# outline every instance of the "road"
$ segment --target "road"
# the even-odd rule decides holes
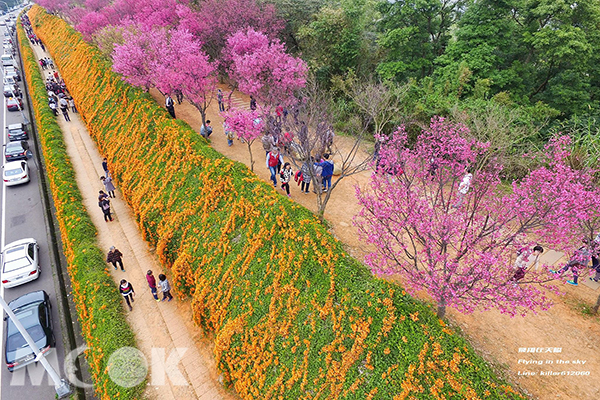
[[[54,278],[54,263],[51,259],[48,223],[45,219],[45,211],[42,199],[42,188],[39,177],[38,165],[35,157],[28,161],[30,170],[31,180],[28,184],[11,187],[2,186],[1,197],[1,245],[3,249],[6,244],[20,239],[32,237],[36,239],[39,245],[41,272],[39,279],[14,288],[0,289],[0,293],[8,303],[15,298],[32,291],[43,290],[49,294],[52,305],[52,317],[57,347],[47,357],[60,376],[64,376],[63,366],[65,353],[63,336],[58,313],[60,305],[57,298],[57,285]],[[2,344],[2,364],[0,368],[0,400],[17,399],[25,396],[32,399],[55,399],[54,384],[39,362],[10,374],[5,366],[4,351],[6,325],[3,321],[0,337]],[[6,98],[2,98],[1,124],[3,128],[2,145],[7,144],[6,128],[8,124],[22,122],[27,113],[6,111]],[[2,26],[0,38],[4,39],[7,26]],[[30,131],[29,148],[35,152]],[[18,85],[23,93],[24,87],[22,82]],[[28,107],[26,97],[24,97],[24,107]],[[13,42],[16,47],[16,39],[13,35]],[[2,22],[7,16],[0,16]],[[2,166],[6,160],[2,156]]]

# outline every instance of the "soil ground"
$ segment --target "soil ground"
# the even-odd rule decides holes
[[[596,383],[600,377],[600,317],[588,314],[589,307],[595,305],[599,292],[580,283],[579,287],[564,286],[564,296],[549,295],[556,304],[549,310],[522,317],[509,317],[496,311],[478,312],[467,316],[449,309],[448,318],[454,327],[462,331],[481,355],[496,367],[498,372],[536,399],[565,399],[592,400],[600,398],[600,386]],[[344,242],[350,254],[361,260],[368,251],[367,246],[360,241],[352,220],[360,209],[355,196],[355,187],[366,187],[370,172],[365,172],[345,178],[332,193],[325,215],[333,234]],[[214,128],[210,145],[225,156],[249,165],[250,159],[246,145],[235,139],[233,146],[228,146],[222,127],[223,120],[219,114],[217,104],[214,100],[207,112]],[[185,102],[175,107],[177,117],[184,120],[199,132],[201,124],[200,112]],[[270,175],[265,165],[264,152],[259,140],[253,144],[254,172],[267,182]],[[315,193],[303,194],[292,181],[291,194],[293,200],[314,211],[317,209]],[[232,97],[234,107],[248,108],[250,98],[236,91]],[[339,148],[350,148],[352,144],[351,138],[337,136],[334,144]],[[164,104],[164,98],[155,90],[150,92],[159,104]],[[570,371],[584,375],[561,375]],[[550,371],[559,375],[541,375]],[[224,92],[227,96],[228,88],[221,86]],[[280,187],[276,189],[284,196]],[[581,280],[588,279],[586,274]],[[565,261],[559,260],[557,265]]]

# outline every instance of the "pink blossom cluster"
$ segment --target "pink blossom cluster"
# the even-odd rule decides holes
[[[592,185],[591,171],[576,171],[567,164],[568,139],[560,138],[547,145],[547,158],[524,179],[509,186],[501,181],[502,167],[490,152],[489,145],[470,138],[468,127],[435,117],[428,128],[421,133],[414,145],[409,145],[406,132],[402,126],[390,137],[377,138],[381,144],[376,161],[378,166],[367,189],[357,188],[357,196],[362,209],[355,221],[364,240],[376,248],[365,260],[376,274],[401,274],[408,290],[414,292],[424,290],[437,302],[441,315],[447,306],[465,312],[495,308],[511,315],[548,308],[551,304],[546,289],[557,290],[549,283],[553,278],[546,265],[527,271],[525,278],[514,280],[516,251],[538,243],[572,253],[581,244],[582,226],[592,218],[592,209],[598,210],[598,190]],[[474,174],[466,195],[457,190],[469,169]]]

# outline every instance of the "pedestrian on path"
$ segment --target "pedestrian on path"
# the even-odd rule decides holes
[[[55,116],[59,115],[58,114],[57,107],[57,105],[55,101],[49,101],[49,107]]]
[[[148,270],[147,273],[146,277],[149,287],[154,298],[157,302],[160,301],[157,294],[157,289],[156,280],[153,274],[152,270]]]
[[[120,282],[120,286],[119,288],[120,292],[124,298],[130,311],[132,311],[132,307],[131,303],[135,302],[134,301],[134,298],[135,292],[132,285],[127,280],[123,279]]]
[[[516,282],[524,278],[526,271],[530,268],[537,265],[540,256],[544,250],[542,246],[536,245],[532,249],[528,248],[524,250],[519,253],[515,262],[515,267],[516,269],[512,278],[510,279]]]
[[[200,135],[206,139],[208,139],[212,133],[213,131],[213,129],[210,124],[211,122],[210,120],[206,120],[205,124],[202,125],[200,131]]]
[[[108,177],[109,173],[107,159],[108,158],[104,157],[102,163],[102,167],[105,172],[105,176],[106,174]]]
[[[165,301],[168,297],[168,301],[172,301],[173,297],[170,292],[171,288],[169,283],[165,275],[163,274],[159,274],[159,284],[161,288],[162,294],[163,292],[163,297],[161,301]]]
[[[257,105],[256,101],[252,95],[250,97],[250,108],[253,112],[254,111],[257,109]]]
[[[166,99],[165,100],[165,105],[167,110],[174,120],[176,118],[174,106],[174,102],[170,95],[167,95]]]
[[[591,253],[586,245],[577,250],[566,265],[558,271],[550,270],[550,272],[556,275],[560,275],[567,271],[567,270],[571,269],[573,276],[573,280],[567,280],[566,283],[574,286],[578,286],[579,271],[587,267],[591,258]]]
[[[69,111],[68,113],[68,108],[64,107],[66,108],[61,108],[62,113],[64,117],[67,122],[70,122]]]
[[[282,184],[282,189],[286,191],[288,197],[292,197],[290,195],[290,190],[289,183],[293,174],[290,163],[286,162],[283,167],[281,171],[280,176]]]
[[[100,200],[98,204],[101,209],[103,212],[105,221],[107,222],[109,221],[113,221],[113,219],[111,215],[110,204],[110,200],[109,202],[108,198],[104,198]]]
[[[331,181],[334,169],[334,163],[329,160],[329,154],[323,154],[323,160],[317,164],[322,168],[321,176],[323,188],[323,191],[326,192],[331,189]]]
[[[181,105],[183,101],[184,96],[183,95],[181,91],[182,90],[175,90],[176,99],[177,99],[179,105]]]
[[[115,270],[117,270],[117,265],[119,265],[121,269],[121,271],[125,272],[123,265],[122,258],[123,254],[117,249],[113,246],[111,246],[107,255],[107,260],[106,258],[107,263],[111,263],[114,267]]]
[[[223,129],[227,139],[228,146],[232,146],[233,145],[234,133],[232,129],[224,122],[223,123]]]
[[[277,177],[276,179],[277,172],[277,168],[279,163],[283,163],[283,158],[279,151],[278,147],[274,147],[271,151],[267,153],[266,159],[266,163],[267,169],[269,169],[271,174],[270,179],[272,180],[274,187],[277,187]]]
[[[458,193],[456,203],[452,207],[457,208],[462,205],[467,194],[470,188],[472,179],[473,177],[471,168],[467,168],[466,173],[463,177],[461,182],[458,188]]]
[[[109,197],[113,198],[117,197],[115,195],[115,187],[112,181],[110,174],[105,177],[103,176],[100,178],[102,181],[105,187],[106,192],[108,193]]]
[[[218,89],[217,95],[217,99],[220,113],[225,111],[224,99],[222,89]]]
[[[75,105],[74,99],[71,97],[69,97],[68,102],[70,108],[73,113],[78,113],[78,112]]]
[[[310,166],[308,165],[308,161],[305,161],[301,167],[301,173],[302,179],[301,186],[301,190],[304,194],[308,194],[309,192],[310,185],[311,181],[311,177]]]

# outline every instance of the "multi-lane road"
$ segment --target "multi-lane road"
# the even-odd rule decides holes
[[[9,243],[24,238],[35,238],[39,245],[39,257],[41,268],[40,277],[36,280],[14,288],[6,289],[0,288],[0,293],[7,302],[32,291],[43,290],[49,294],[52,304],[52,317],[57,347],[46,357],[61,377],[65,377],[64,366],[65,351],[62,324],[59,314],[61,310],[60,295],[61,291],[56,276],[56,261],[53,256],[51,245],[49,222],[47,218],[46,206],[43,200],[43,190],[40,179],[40,170],[30,123],[28,127],[30,133],[29,146],[34,153],[34,157],[28,160],[31,178],[29,183],[11,187],[1,186],[1,210],[0,245],[2,249]],[[7,369],[5,359],[5,337],[6,322],[2,321],[0,340],[2,344],[2,361],[0,367],[0,400],[25,399],[55,399],[54,384],[39,362],[11,373]],[[29,118],[27,96],[23,96],[24,112],[6,110],[6,97],[2,97],[2,105],[0,125],[2,132],[2,153],[7,140],[6,127],[10,124],[21,122]],[[0,39],[8,38],[3,33],[9,29],[7,24],[0,27]],[[11,34],[13,45],[16,49],[16,36]],[[23,81],[18,83],[21,91],[25,93]],[[2,154],[2,166],[6,162]],[[0,17],[4,21],[9,15]],[[18,52],[15,57],[18,65]]]

